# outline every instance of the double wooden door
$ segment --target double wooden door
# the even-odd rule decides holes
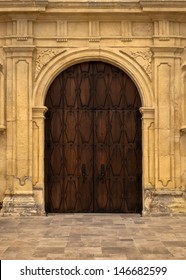
[[[53,82],[48,91],[45,105],[49,108],[46,114],[45,127],[45,203],[47,212],[140,212],[142,207],[141,158],[141,120],[139,110],[141,105],[138,91],[135,85],[129,77],[121,70],[111,65],[101,62],[86,62],[71,67],[60,74]]]

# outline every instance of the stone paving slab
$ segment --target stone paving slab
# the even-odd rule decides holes
[[[113,214],[55,214],[57,215],[21,217],[17,216],[16,217],[0,216],[0,259],[14,260],[15,259],[39,259],[50,259],[48,260],[67,259],[71,260],[80,259],[96,259],[131,260],[176,259],[182,259],[186,260],[186,216],[160,217],[142,217],[139,215]]]

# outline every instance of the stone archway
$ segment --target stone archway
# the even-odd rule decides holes
[[[153,95],[148,76],[138,63],[130,58],[128,55],[119,52],[115,53],[109,50],[90,50],[80,50],[77,52],[72,52],[60,54],[51,60],[46,67],[39,73],[33,96],[33,139],[35,139],[33,142],[33,188],[36,201],[43,212],[45,208],[44,197],[44,124],[44,115],[47,109],[44,105],[46,95],[51,84],[57,75],[74,64],[82,62],[94,60],[95,61],[101,61],[109,63],[123,70],[135,83],[140,95],[142,106],[140,110],[142,114],[142,150],[144,150],[144,145],[148,150],[149,140],[149,134],[153,139],[154,135],[153,123],[154,117],[154,109],[152,108],[153,102]],[[151,160],[146,152],[143,152],[142,165],[143,172],[142,174],[143,204],[143,209],[145,204],[144,197],[145,184],[148,186],[149,180],[154,180],[154,178],[149,178],[149,174],[153,172],[149,172],[149,168],[153,170],[154,166],[149,166],[148,161]],[[148,134],[144,132],[149,129]]]

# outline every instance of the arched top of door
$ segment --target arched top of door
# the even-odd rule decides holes
[[[63,71],[72,65],[87,61],[101,61],[109,63],[119,68],[125,72],[133,81],[138,89],[141,99],[141,103],[143,107],[153,107],[154,99],[153,92],[150,79],[146,73],[138,63],[127,54],[116,50],[106,49],[87,49],[83,49],[63,51],[55,56],[46,64],[41,69],[37,77],[34,89],[33,96],[33,107],[39,107],[44,105],[46,96],[48,89],[55,78]]]

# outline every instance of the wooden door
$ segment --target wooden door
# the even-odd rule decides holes
[[[119,69],[111,65],[101,62],[88,62],[73,66],[61,73],[54,81],[48,91],[45,104],[48,108],[45,124],[45,200],[47,212],[140,212],[142,208],[141,165],[141,123],[139,111],[139,107],[141,106],[140,99],[136,86],[128,76]]]

